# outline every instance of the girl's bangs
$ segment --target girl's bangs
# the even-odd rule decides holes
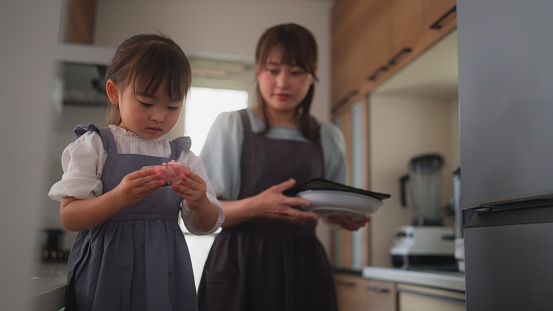
[[[147,53],[137,60],[136,66],[133,66],[136,70],[129,76],[133,77],[130,83],[135,94],[154,95],[162,83],[165,82],[165,89],[164,93],[173,100],[183,100],[187,93],[186,84],[186,74],[187,70],[180,60],[172,58],[170,55],[159,55],[162,53]]]

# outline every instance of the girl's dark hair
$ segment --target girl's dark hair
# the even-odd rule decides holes
[[[318,79],[315,73],[318,54],[318,48],[314,37],[310,31],[299,25],[292,23],[287,23],[274,26],[266,30],[262,35],[258,41],[255,55],[256,60],[256,64],[264,66],[270,54],[274,48],[280,48],[282,56],[281,62],[284,64],[301,67],[305,72],[310,73],[317,82]],[[310,109],[314,94],[315,85],[311,84],[307,94],[303,101],[298,105],[296,113],[300,114],[300,129],[303,136],[312,141],[319,139],[319,125],[314,118],[310,116]],[[258,100],[261,106],[265,122],[265,126],[260,134],[268,134],[270,126],[267,114],[267,105],[261,94],[258,85],[257,90]]]
[[[107,68],[105,82],[111,79],[120,89],[130,86],[133,94],[153,95],[161,84],[165,81],[165,93],[173,100],[184,100],[190,87],[191,81],[191,68],[187,57],[180,47],[169,37],[159,34],[138,34],[127,39],[117,49],[111,63]],[[119,106],[109,104],[107,120],[108,124],[120,125],[121,121]]]

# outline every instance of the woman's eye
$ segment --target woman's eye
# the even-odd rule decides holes
[[[278,70],[274,69],[267,69],[268,72],[273,75],[277,75],[279,72]]]
[[[290,73],[294,76],[299,76],[304,74],[306,72],[302,71],[294,71]]]

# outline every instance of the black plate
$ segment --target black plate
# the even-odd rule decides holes
[[[368,196],[375,198],[379,200],[383,200],[391,197],[389,194],[379,193],[366,190],[349,186],[321,178],[316,178],[297,185],[283,192],[286,196],[294,196],[300,192],[308,190],[320,190],[341,191],[355,193]]]

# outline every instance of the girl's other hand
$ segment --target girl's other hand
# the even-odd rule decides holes
[[[294,186],[296,182],[293,178],[286,181],[271,187],[262,192],[253,198],[255,200],[255,204],[251,204],[251,217],[257,217],[268,218],[296,223],[304,224],[308,221],[317,219],[319,217],[312,212],[302,211],[291,207],[296,206],[309,206],[311,201],[296,197],[290,197],[283,194],[284,191]]]
[[[173,190],[187,202],[187,204],[191,211],[199,211],[210,204],[211,204],[206,194],[207,189],[205,181],[199,176],[191,171],[187,171],[187,172],[181,175],[181,181],[178,183],[173,183],[172,186]]]
[[[120,199],[123,206],[128,206],[139,201],[149,194],[156,190],[165,184],[165,181],[156,174],[153,169],[147,168],[132,172],[125,176],[117,186],[111,191],[116,195],[113,197]]]

